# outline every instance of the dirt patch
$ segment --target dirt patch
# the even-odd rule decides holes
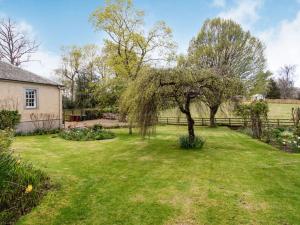
[[[114,128],[123,127],[127,127],[127,123],[121,122],[117,120],[102,119],[98,119],[96,120],[91,120],[76,122],[65,122],[65,128],[78,128],[87,127],[91,127],[97,124],[97,125],[101,125],[105,128]]]

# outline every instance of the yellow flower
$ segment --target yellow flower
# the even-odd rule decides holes
[[[17,164],[20,164],[21,160],[19,158],[17,161]]]
[[[25,188],[25,193],[29,193],[33,190],[33,186],[32,185],[28,185],[26,189]]]

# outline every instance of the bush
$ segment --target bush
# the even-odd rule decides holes
[[[197,137],[195,137],[193,142],[190,142],[189,136],[187,135],[183,135],[185,136],[180,136],[179,139],[180,148],[185,149],[201,149],[203,146],[205,142],[205,140],[201,137],[195,136]]]
[[[99,110],[93,109],[95,110],[85,110],[86,119],[89,120],[98,119],[102,117],[102,112]]]
[[[82,141],[101,140],[107,139],[111,139],[115,137],[115,134],[110,131],[109,131],[102,129],[102,126],[96,125],[92,128],[75,128],[67,130],[65,130],[59,133],[59,136],[67,140]]]
[[[13,132],[10,130],[0,130],[0,153],[8,150],[10,145],[11,145],[13,138]]]
[[[17,136],[30,136],[41,135],[56,134],[60,132],[60,129],[53,129],[49,130],[41,129],[36,129],[36,130],[29,132],[23,133],[25,132],[18,132],[14,135]]]
[[[12,136],[11,132],[1,131],[0,141],[1,145],[0,158],[0,193],[1,191],[0,200],[0,224],[12,224],[22,215],[30,211],[33,207],[37,205],[41,198],[49,187],[49,179],[44,173],[39,170],[34,169],[31,165],[25,163],[18,159],[13,156],[9,149],[9,144],[10,146],[12,140]]]
[[[16,125],[20,122],[21,116],[18,112],[19,111],[2,110],[0,110],[0,130],[3,130],[9,128],[14,129]]]

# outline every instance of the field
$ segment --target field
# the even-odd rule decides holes
[[[291,119],[291,112],[292,108],[299,107],[300,107],[300,103],[290,103],[286,104],[280,103],[269,103],[269,112],[268,117],[271,119]],[[209,118],[209,112],[208,108],[204,105],[195,104],[193,105],[192,106],[192,114],[194,117],[205,118]],[[223,104],[215,117],[220,118],[226,118],[231,117],[231,118],[235,117],[232,106],[228,104]],[[184,115],[177,109],[172,109],[162,112],[161,115],[163,117],[184,117]]]
[[[270,146],[224,127],[214,129],[208,128],[197,128],[197,133],[206,137],[206,143],[203,149],[199,151],[179,150],[177,140],[179,135],[186,133],[186,127],[167,126],[157,128],[157,136],[142,140],[138,135],[129,136],[126,129],[115,130],[117,138],[105,141],[75,142],[63,140],[57,137],[49,136],[18,137],[14,144],[16,154],[20,154],[23,159],[31,161],[37,167],[48,173],[52,180],[54,187],[43,200],[41,204],[30,213],[21,219],[17,224],[41,224],[45,225],[50,224],[139,224],[252,224],[300,224],[300,155],[282,152]]]

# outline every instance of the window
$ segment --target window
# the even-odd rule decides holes
[[[37,90],[33,89],[26,89],[26,94],[25,98],[26,104],[26,108],[32,109],[33,108],[37,108]]]

